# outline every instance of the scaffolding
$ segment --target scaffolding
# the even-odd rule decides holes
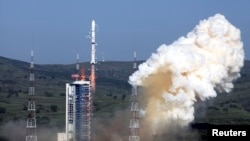
[[[30,74],[29,79],[30,84],[28,94],[28,99],[27,108],[28,114],[26,124],[26,141],[37,141],[36,128],[37,128],[36,121],[36,107],[35,98],[35,93],[34,80],[35,82],[34,75],[34,70],[33,53],[33,49],[31,52],[31,53]]]
[[[75,85],[76,92],[75,93],[75,114],[76,112],[75,117],[75,135],[76,141],[82,141],[83,139],[83,122],[82,118],[83,112],[83,102],[82,87],[79,85]]]
[[[92,98],[90,94],[90,87],[87,85],[83,85],[83,141],[90,141],[91,137],[91,124],[92,108]]]
[[[130,131],[129,136],[129,141],[140,141],[139,131],[140,127],[139,121],[140,117],[139,108],[137,100],[137,86],[133,86],[132,90],[131,101],[131,108],[130,110],[131,114],[129,127]]]
[[[137,98],[138,93],[136,84],[135,86],[132,87],[131,102],[130,115],[129,130],[130,128],[129,137],[129,141],[140,141],[139,131],[140,127],[140,114]],[[136,60],[136,52],[134,52],[134,57],[133,70],[135,71],[137,67]]]
[[[91,68],[91,72],[90,76],[86,76],[84,68],[81,69],[81,71],[76,73],[77,74],[72,74],[72,78],[76,79],[75,80],[74,82],[66,84],[66,137],[67,141],[90,141],[91,139],[91,129],[92,107],[92,95],[95,91],[96,84],[95,83],[96,76],[95,75],[95,63],[96,65],[95,56],[95,51],[96,53],[95,45],[96,47],[95,38],[95,27],[96,25],[94,19],[91,24],[91,62],[90,60]],[[77,53],[77,59],[76,70],[79,71],[79,56]]]

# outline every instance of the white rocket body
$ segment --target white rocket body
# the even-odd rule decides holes
[[[91,31],[91,62],[89,63],[94,64],[96,63],[95,60],[95,50],[96,52],[95,45],[95,22],[96,21],[92,20],[92,24],[91,28],[92,26]]]

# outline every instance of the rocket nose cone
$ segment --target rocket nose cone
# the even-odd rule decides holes
[[[92,29],[96,28],[95,27],[95,22],[96,21],[92,20]]]

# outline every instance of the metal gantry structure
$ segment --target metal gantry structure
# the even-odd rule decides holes
[[[67,83],[66,86],[66,137],[67,141],[90,141],[91,137],[91,131],[90,133],[91,123],[91,98],[90,85],[90,81],[80,80],[78,80],[71,83]]]
[[[74,82],[66,84],[66,140],[69,141],[90,141],[91,139],[91,128],[92,106],[92,98],[91,83],[88,79],[88,76],[85,75],[85,71],[83,66],[79,72],[79,56],[77,53],[77,61],[76,68],[77,72],[76,74],[72,74],[72,78],[76,79],[75,80]]]
[[[83,86],[83,90],[82,88],[83,94],[83,107],[82,105],[83,111],[82,117],[83,119],[83,141],[90,141],[91,139],[91,127],[92,111],[92,97],[91,86],[90,88],[88,84],[84,85]]]
[[[76,70],[78,71],[76,74],[72,74],[72,77],[75,78],[75,81],[71,83],[67,83],[66,86],[66,140],[69,141],[90,141],[91,139],[91,134],[92,110],[92,96],[95,91],[96,87],[95,80],[96,79],[95,68],[96,61],[95,56],[96,49],[95,48],[96,45],[95,40],[95,27],[96,25],[94,19],[91,24],[91,62],[90,60],[91,68],[91,74],[88,76],[85,75],[85,71],[83,67],[79,72],[79,56],[77,53],[77,59]]]
[[[139,131],[140,127],[140,113],[139,109],[138,100],[137,101],[138,96],[136,95],[138,95],[137,86],[133,86],[132,88],[131,101],[130,116],[129,131],[130,129],[129,136],[129,141],[140,141]],[[136,58],[136,52],[134,52],[134,57],[133,70],[135,71],[137,69]]]
[[[35,94],[35,90],[34,83],[35,79],[34,72],[34,54],[32,49],[31,51],[31,58],[29,78],[30,86],[29,85],[28,98],[27,109],[28,113],[26,127],[26,141],[37,141],[36,128],[37,130],[36,119],[36,109]]]

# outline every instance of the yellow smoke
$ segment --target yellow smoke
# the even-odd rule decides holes
[[[163,98],[162,97],[162,93],[165,91],[169,91],[172,81],[171,78],[171,73],[167,70],[165,68],[161,68],[155,73],[143,80],[143,86],[145,89],[144,93],[146,96],[145,103],[146,103],[145,107],[146,115],[144,119],[142,120],[141,125],[141,137],[143,140],[147,140],[152,138],[152,133],[155,134],[160,131],[154,131],[153,129],[157,128],[155,127],[151,127],[155,124],[147,124],[153,122],[157,122],[155,118],[155,115],[158,115],[160,111],[158,106],[161,106],[164,102]]]

